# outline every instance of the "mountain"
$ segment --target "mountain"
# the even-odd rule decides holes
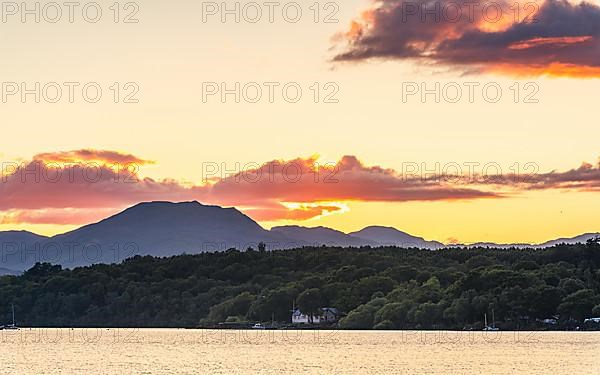
[[[378,246],[377,242],[366,239],[355,237],[344,233],[340,231],[321,226],[321,227],[310,228],[298,226],[280,226],[271,228],[271,232],[278,233],[301,244],[316,246],[326,245],[331,246],[354,247],[369,246]]]
[[[48,239],[48,237],[42,236],[31,232],[25,231],[0,231],[0,244],[15,242],[20,243],[32,244]]]
[[[0,248],[2,252],[0,259],[0,275],[20,273],[15,270],[24,270],[37,261],[42,251],[42,244],[48,240],[48,237],[39,235],[26,231],[5,231],[0,233]]]
[[[255,248],[259,242],[265,242],[271,248],[278,248],[287,246],[288,239],[278,234],[267,231],[247,216],[235,209],[204,205],[197,202],[174,203],[168,202],[150,202],[139,204],[97,223],[88,225],[67,233],[52,237],[49,241],[60,245],[63,251],[60,263],[67,266],[81,265],[95,263],[114,263],[135,255],[170,256],[185,253],[193,253],[223,251],[233,247],[240,249],[245,249],[251,246]]]
[[[561,238],[550,240],[539,244],[517,243],[512,243],[508,244],[504,243],[482,242],[479,242],[467,245],[463,244],[452,244],[447,247],[465,247],[469,248],[484,247],[504,249],[514,248],[518,248],[522,249],[527,248],[535,248],[540,249],[555,246],[561,244],[575,244],[580,243],[585,244],[590,239],[600,237],[600,233],[587,233],[573,237]]]
[[[416,237],[392,227],[374,226],[370,226],[356,232],[349,233],[350,236],[355,237],[374,242],[380,245],[385,246],[414,247],[429,249],[437,249],[445,247],[445,245],[436,241],[427,241],[420,237]]]
[[[383,246],[414,247],[433,250],[444,248],[444,244],[414,236],[391,227],[371,226],[348,234],[334,229],[323,227],[310,228],[298,226],[281,226],[266,230],[253,220],[236,209],[205,205],[195,202],[172,203],[168,202],[149,202],[138,204],[104,220],[51,238],[24,231],[0,232],[0,244],[2,251],[0,262],[0,274],[14,274],[30,268],[35,262],[48,262],[70,267],[102,263],[117,263],[136,255],[148,255],[166,257],[180,254],[222,251],[232,248],[243,250],[249,247],[257,248],[258,243],[264,242],[268,249],[286,249],[307,246],[319,246],[323,245],[344,247]],[[597,237],[600,233],[589,233],[574,237],[552,240],[538,245],[524,244],[511,244],[479,243],[468,245],[448,245],[448,247],[494,247],[541,248],[553,246],[560,243],[573,244]]]
[[[539,248],[547,247],[551,247],[563,243],[567,244],[586,243],[589,239],[593,239],[599,237],[600,237],[600,233],[588,233],[569,238],[561,238],[553,240],[534,246],[535,247],[541,247]]]

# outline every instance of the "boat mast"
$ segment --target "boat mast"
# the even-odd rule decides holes
[[[15,326],[15,319],[14,304],[12,304],[12,325]]]

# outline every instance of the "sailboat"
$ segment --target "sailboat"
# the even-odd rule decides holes
[[[484,314],[484,326],[483,331],[499,331],[499,328],[496,327],[495,324],[494,310],[492,310],[492,325],[490,326],[488,325],[487,318],[487,314]]]
[[[19,329],[16,325],[15,321],[15,317],[14,304],[12,304],[12,324],[8,325],[3,327],[3,329],[8,330],[19,330]]]

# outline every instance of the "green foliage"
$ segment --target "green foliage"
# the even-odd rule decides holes
[[[319,313],[320,308],[324,307],[325,302],[320,290],[317,288],[311,288],[304,291],[299,295],[297,300],[297,304],[301,311],[308,315],[312,322],[312,318]]]
[[[600,246],[596,240],[587,244],[558,246],[544,250],[524,249],[452,249],[433,251],[389,247],[377,248],[332,248],[324,247],[268,252],[260,244],[257,251],[241,252],[233,249],[220,253],[178,256],[169,258],[135,257],[114,265],[97,265],[69,270],[49,264],[37,264],[22,275],[0,277],[0,325],[11,321],[10,305],[14,304],[18,323],[27,326],[180,327],[211,326],[219,323],[268,322],[272,319],[283,324],[290,324],[290,311],[294,303],[306,313],[317,313],[320,307],[334,307],[346,313],[338,324],[343,329],[445,329],[482,328],[484,313],[490,321],[492,309],[496,324],[501,327],[527,329],[544,328],[539,320],[559,316],[559,327],[566,327],[572,319],[579,321],[592,316],[600,316]]]
[[[208,315],[204,322],[207,324],[213,324],[225,321],[233,316],[245,316],[256,297],[247,292],[243,292],[243,293],[211,307]]]
[[[377,323],[373,328],[373,329],[380,330],[392,330],[395,328],[393,323],[392,322],[388,320],[384,320],[384,321]]]
[[[385,323],[385,329],[395,328],[396,329],[400,329],[404,328],[407,322],[407,317],[409,312],[413,307],[412,303],[406,301],[401,302],[394,302],[388,303],[381,307],[375,314],[375,321],[376,325],[383,323]]]
[[[593,289],[582,289],[567,296],[558,307],[558,311],[562,314],[578,320],[591,316],[592,310],[598,301],[598,297]]]
[[[370,329],[373,327],[374,319],[376,312],[384,306],[387,302],[385,298],[375,298],[368,303],[360,306],[351,312],[344,318],[340,322],[341,328],[348,329]]]

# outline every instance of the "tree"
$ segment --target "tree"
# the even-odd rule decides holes
[[[38,262],[31,268],[23,273],[23,277],[28,278],[33,280],[37,280],[43,277],[46,277],[60,272],[63,268],[59,265],[53,265],[49,263],[42,263]]]
[[[345,329],[371,329],[373,326],[373,324],[375,309],[367,305],[361,305],[356,309],[352,311],[345,317],[340,321],[340,326]]]
[[[395,283],[391,278],[383,276],[370,276],[361,279],[356,286],[353,292],[359,302],[366,302],[370,300],[375,292],[382,292],[384,295],[388,293],[393,290]]]
[[[253,319],[261,321],[265,321],[270,320],[273,316],[276,321],[283,322],[290,322],[290,311],[294,297],[297,294],[293,288],[280,288],[269,292],[264,296],[262,295],[257,298],[249,309],[248,316]]]
[[[577,320],[581,320],[592,315],[592,310],[596,304],[597,299],[593,290],[587,289],[582,289],[567,296],[559,306],[558,311],[564,318],[569,317],[573,318]]]
[[[394,328],[404,328],[406,324],[407,319],[407,315],[413,305],[412,301],[404,301],[402,302],[394,302],[386,304],[376,312],[375,317],[375,323],[378,324],[383,322],[387,322],[391,323]]]
[[[251,305],[254,301],[256,297],[247,292],[244,292],[219,304],[212,306],[208,315],[204,323],[212,324],[225,321],[229,316],[245,316]]]
[[[562,279],[559,285],[560,287],[564,291],[566,295],[569,295],[585,288],[585,283],[582,281],[578,279],[571,278]]]
[[[391,321],[387,320],[385,320],[381,322],[376,324],[373,328],[373,329],[380,330],[392,330],[396,327],[394,325]]]
[[[538,318],[547,318],[555,315],[558,307],[562,300],[562,294],[560,289],[552,286],[545,285],[540,287],[527,289],[525,293],[526,298],[525,309],[531,312],[530,314]]]
[[[414,322],[425,328],[429,328],[433,326],[438,322],[441,315],[441,310],[439,305],[437,304],[429,302],[421,304],[415,309],[412,312]]]
[[[278,322],[289,322],[293,301],[297,299],[302,310],[312,318],[324,306],[334,307],[348,315],[339,322],[342,328],[358,329],[385,328],[407,329],[432,328],[452,329],[481,326],[485,313],[490,319],[493,308],[497,324],[507,328],[537,329],[536,320],[560,315],[560,322],[553,329],[566,329],[569,318],[581,319],[600,316],[600,264],[595,257],[599,254],[596,242],[590,244],[558,245],[549,249],[515,249],[457,248],[432,252],[415,249],[386,248],[332,248],[324,246],[285,250],[243,252],[233,249],[223,252],[166,257],[136,256],[117,264],[101,264],[64,270],[58,265],[38,263],[20,276],[0,276],[0,322],[11,322],[10,304],[14,304],[20,324],[32,326],[165,327],[197,327],[199,321],[208,326],[221,322],[270,321],[273,315]]]
[[[444,310],[443,314],[444,318],[455,322],[459,324],[464,324],[472,319],[473,315],[471,304],[467,297],[460,297],[460,298],[453,300],[450,306]]]
[[[374,324],[375,313],[384,306],[387,301],[385,298],[375,298],[369,302],[358,307],[352,311],[340,321],[340,326],[345,329],[372,329]]]
[[[415,279],[418,275],[418,271],[416,268],[408,266],[398,266],[389,268],[385,272],[385,274],[398,282],[404,282]]]
[[[586,255],[588,258],[592,267],[596,268],[600,267],[600,237],[597,236],[591,239],[588,239],[586,246]]]
[[[300,310],[301,311],[309,316],[310,323],[313,323],[314,319],[314,315],[319,313],[323,303],[323,298],[320,289],[316,288],[311,288],[304,291],[299,295],[297,300],[297,304]]]

